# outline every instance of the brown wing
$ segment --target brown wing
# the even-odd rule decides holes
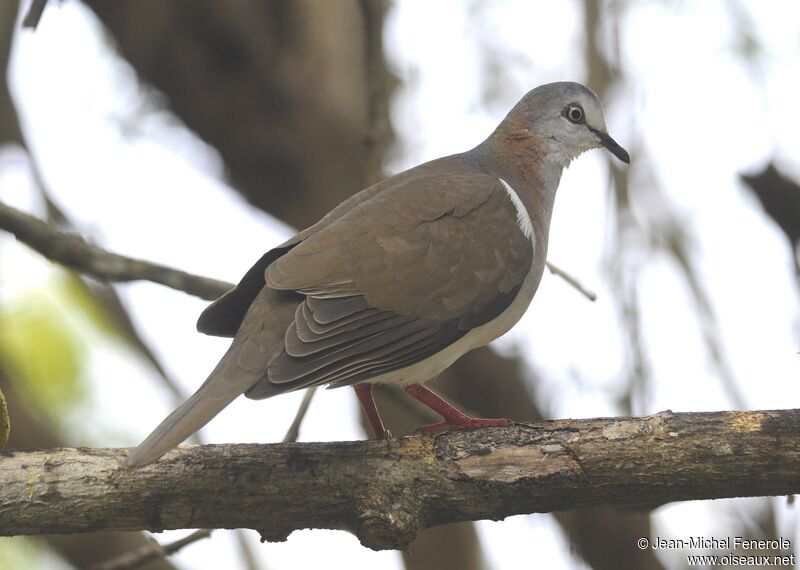
[[[531,266],[533,251],[531,242],[517,226],[517,212],[498,178],[472,174],[461,176],[428,176],[421,180],[409,179],[351,209],[347,214],[293,248],[267,267],[266,282],[270,288],[295,291],[306,296],[295,311],[295,319],[286,332],[284,350],[268,367],[268,381],[275,384],[292,383],[298,387],[326,383],[345,384],[357,382],[421,361],[465,335],[472,329],[495,319],[511,304]],[[257,386],[247,395],[258,398]]]

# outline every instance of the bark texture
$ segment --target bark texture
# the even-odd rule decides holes
[[[394,440],[331,443],[258,445],[219,445],[179,448],[154,465],[130,472],[119,468],[126,449],[68,449],[0,452],[0,535],[109,530],[246,527],[258,530],[264,540],[285,540],[294,529],[329,528],[353,531],[365,546],[375,549],[406,548],[421,529],[463,520],[498,519],[517,514],[582,508],[608,504],[650,508],[675,500],[790,494],[800,491],[800,449],[795,442],[800,426],[800,410],[691,413],[665,412],[645,417],[549,421]]]

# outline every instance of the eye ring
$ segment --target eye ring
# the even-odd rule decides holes
[[[571,122],[575,124],[583,124],[585,121],[585,114],[581,106],[576,103],[567,105],[563,110],[561,114],[565,117]]]

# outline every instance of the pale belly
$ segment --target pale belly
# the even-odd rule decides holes
[[[439,352],[421,361],[404,368],[392,371],[370,379],[369,382],[380,383],[398,383],[403,385],[415,383],[424,383],[434,378],[464,354],[471,350],[485,345],[509,331],[519,320],[527,309],[537,289],[542,276],[543,264],[534,264],[524,279],[519,292],[509,307],[499,316],[493,320],[472,330],[460,339]]]

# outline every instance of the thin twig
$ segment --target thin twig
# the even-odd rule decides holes
[[[210,537],[212,529],[201,529],[194,532],[181,539],[162,546],[154,539],[150,538],[149,542],[143,546],[125,553],[106,561],[92,567],[92,570],[128,570],[142,566],[152,561],[166,557],[176,552],[186,546],[195,542]]]
[[[29,28],[35,30],[38,25],[47,4],[47,0],[32,0],[28,10],[22,22],[22,28]]]
[[[10,431],[10,421],[6,401],[2,390],[0,390],[0,449],[5,447],[7,443]]]
[[[593,291],[587,288],[574,277],[564,271],[549,261],[546,261],[546,265],[551,273],[561,278],[583,295],[589,300],[593,302],[597,300],[597,294]]]
[[[244,570],[259,570],[263,567],[256,557],[256,552],[253,545],[247,539],[247,529],[237,529],[233,531],[233,536],[236,542],[236,545],[239,550],[239,556]]]
[[[286,433],[283,439],[283,443],[296,442],[299,436],[299,430],[309,407],[312,399],[318,387],[314,386],[306,390],[306,391],[292,423]]]
[[[47,258],[77,271],[102,280],[119,281],[124,282],[142,280],[147,280],[209,300],[215,299],[231,288],[231,284],[218,280],[195,275],[166,266],[109,252],[97,246],[90,244],[78,235],[61,231],[38,219],[0,202],[0,228],[14,234],[16,238]]]

